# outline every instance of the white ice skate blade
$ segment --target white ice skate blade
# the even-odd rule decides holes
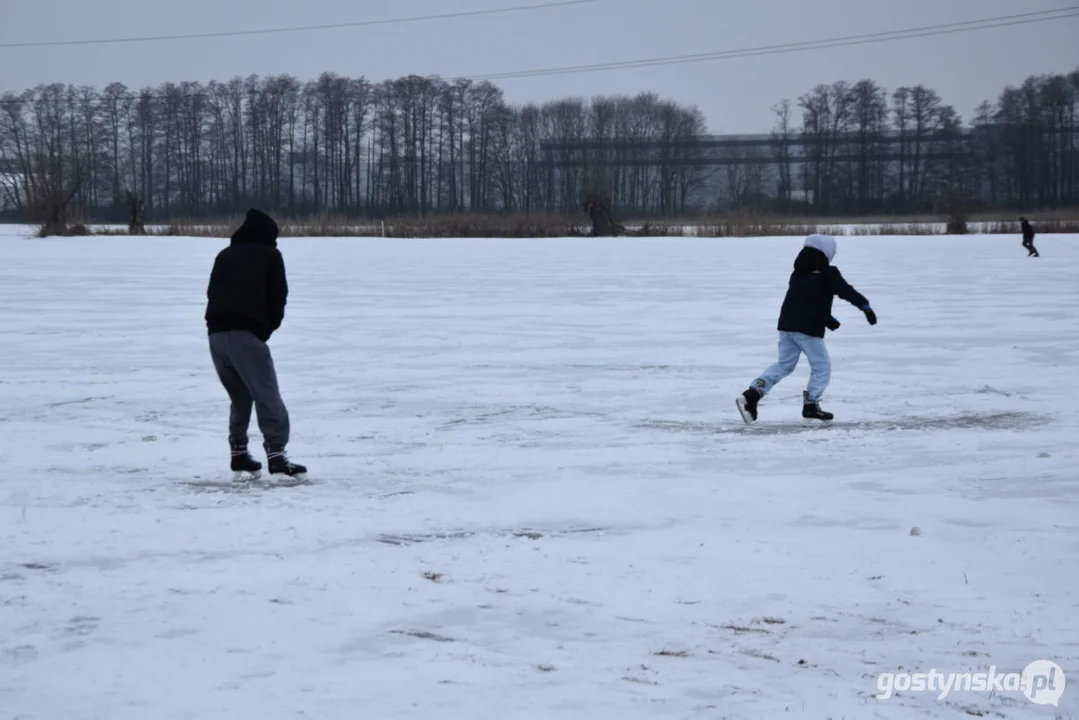
[[[752,416],[745,407],[745,400],[744,396],[738,396],[736,399],[736,405],[743,420],[747,425],[751,425],[755,423],[755,421]]]
[[[208,480],[197,477],[192,480],[182,481],[182,484],[195,488],[214,489],[221,491],[247,492],[253,490],[264,490],[302,486],[315,484],[306,475],[286,476],[277,476],[273,475],[266,477],[260,473],[250,473],[241,472],[233,474],[232,480]]]
[[[303,473],[292,476],[282,475],[281,476],[273,475],[264,483],[268,486],[292,487],[295,486],[311,484],[306,473]]]

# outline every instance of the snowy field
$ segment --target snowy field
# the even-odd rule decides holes
[[[873,302],[881,323],[870,328],[859,311],[837,300],[840,330],[828,336],[835,372],[823,406],[838,416],[831,427],[804,428],[799,415],[806,364],[768,397],[758,427],[743,426],[733,399],[775,356],[775,319],[799,238],[736,240],[395,241],[290,239],[282,241],[292,292],[284,326],[271,343],[295,430],[291,453],[318,482],[306,487],[228,491],[195,486],[195,480],[228,480],[227,402],[210,365],[202,317],[207,276],[220,240],[174,238],[27,239],[0,237],[0,437],[6,471],[0,479],[0,717],[4,720],[402,719],[693,718],[1079,718],[1079,321],[1079,238],[1041,235],[1042,258],[1028,260],[1016,237],[841,238],[836,264]],[[1019,692],[902,692],[877,700],[879,674],[887,672],[1019,672],[1039,658],[1057,662],[1071,680],[1058,706],[1033,704]]]

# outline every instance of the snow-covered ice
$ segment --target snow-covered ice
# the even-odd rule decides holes
[[[775,356],[775,318],[800,239],[474,240],[283,239],[292,293],[284,326],[271,343],[294,428],[291,454],[320,482],[304,487],[226,493],[188,485],[198,478],[227,480],[226,400],[210,365],[202,316],[207,275],[221,240],[173,238],[25,239],[8,235],[0,243],[0,715],[25,720],[512,718],[1072,718],[1079,712],[1079,604],[1075,566],[1079,551],[1079,245],[1074,236],[1039,236],[1040,259],[1027,259],[1017,237],[841,238],[836,263],[877,308],[879,326],[838,300],[839,331],[828,336],[835,372],[824,405],[838,416],[832,427],[803,429],[799,415],[805,363],[763,403],[760,426],[743,426],[733,399]],[[1018,672],[1038,658],[1056,661],[1071,677],[1059,707],[1035,705],[1018,693],[912,693],[876,700],[878,673],[908,670]]]

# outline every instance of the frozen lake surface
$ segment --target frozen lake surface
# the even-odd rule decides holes
[[[831,427],[804,428],[799,415],[806,362],[762,404],[760,426],[744,427],[733,400],[775,356],[775,319],[801,239],[448,241],[282,240],[292,292],[284,326],[271,343],[293,424],[292,456],[312,469],[313,486],[234,492],[191,486],[194,480],[228,480],[227,401],[210,364],[202,317],[207,276],[221,240],[170,238],[25,239],[0,237],[0,435],[7,471],[0,479],[0,706],[4,720],[354,719],[597,718],[1073,718],[1079,715],[1079,379],[1079,243],[1074,236],[1039,236],[1040,259],[1027,259],[1017,237],[840,238],[836,264],[878,311],[875,328],[842,300],[834,307],[843,327],[827,337],[835,369],[824,407],[837,415]],[[904,692],[877,700],[879,673],[1018,671],[1039,658],[1057,662],[1072,680],[1057,706],[1035,704],[1017,692]]]

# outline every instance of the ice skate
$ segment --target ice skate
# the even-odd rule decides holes
[[[262,464],[255,460],[248,452],[246,446],[233,446],[231,450],[231,469],[233,473],[233,482],[242,482],[256,480],[261,477]]]
[[[819,402],[810,402],[808,399],[808,392],[803,390],[803,403],[802,418],[808,421],[816,420],[828,422],[834,419],[834,415],[821,409]]]
[[[285,483],[296,481],[305,481],[307,477],[307,468],[289,460],[283,447],[267,449],[268,467],[271,478],[276,482]]]
[[[741,395],[736,400],[736,405],[745,423],[750,425],[758,419],[757,406],[762,396],[758,390],[754,388],[749,388]]]

